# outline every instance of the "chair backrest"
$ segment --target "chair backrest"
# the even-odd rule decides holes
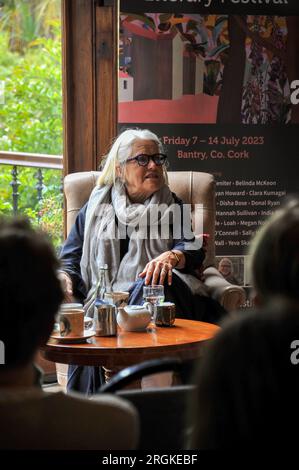
[[[190,363],[174,357],[165,357],[157,359],[149,360],[126,367],[113,376],[110,381],[100,387],[99,394],[107,394],[115,393],[129,401],[134,405],[138,412],[140,421],[140,437],[138,449],[147,450],[183,449],[187,441],[188,436],[187,415],[187,405],[192,398],[192,395],[196,389],[195,385],[183,383],[186,377]],[[153,386],[152,388],[141,389],[135,387],[139,380],[154,375],[160,374],[167,371],[175,374],[174,380],[181,385],[162,387]]]
[[[138,448],[142,450],[173,450],[186,449],[186,445],[190,436],[190,431],[187,424],[187,406],[190,401],[195,390],[195,386],[191,385],[180,385],[178,386],[144,390],[130,390],[117,392],[117,395],[129,401],[134,405],[138,412],[140,421],[140,439]]]
[[[200,172],[175,172],[169,171],[168,174],[170,188],[185,204],[191,204],[193,225],[195,220],[201,220],[201,211],[203,211],[203,227],[193,226],[196,236],[201,232],[208,233],[210,236],[205,262],[205,266],[215,265],[215,245],[214,241],[215,229],[215,183],[214,178],[211,174]],[[100,172],[91,171],[89,172],[83,172],[73,173],[66,176],[64,182],[64,189],[66,198],[67,224],[67,232],[68,234],[81,207],[86,203],[92,190],[96,184]]]

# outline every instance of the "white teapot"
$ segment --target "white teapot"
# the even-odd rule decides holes
[[[129,305],[127,306],[118,308],[117,321],[118,325],[126,331],[138,331],[145,330],[151,320],[151,313],[147,306],[148,305],[139,306],[141,305]]]

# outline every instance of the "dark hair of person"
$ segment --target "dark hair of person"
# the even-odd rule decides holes
[[[292,197],[278,210],[274,214],[264,225],[252,242],[250,253],[252,256],[252,281],[259,298],[262,302],[266,302],[274,295],[281,295],[293,299],[299,300],[299,197]]]
[[[290,304],[285,301],[276,300],[274,303],[256,312],[251,312],[225,326],[210,344],[199,366],[196,379],[198,390],[189,414],[195,428],[191,448],[196,449],[237,449],[246,447],[252,449],[270,447],[274,449],[286,446],[297,446],[297,434],[292,423],[297,423],[299,418],[298,396],[299,392],[299,304]]]
[[[47,341],[53,327],[55,316],[63,299],[63,293],[57,276],[58,260],[52,247],[45,235],[34,230],[26,219],[16,219],[12,220],[1,218],[0,223],[0,295],[1,301],[0,312],[0,340],[4,343],[5,351],[5,366],[14,367],[28,363],[33,357],[38,347]]]

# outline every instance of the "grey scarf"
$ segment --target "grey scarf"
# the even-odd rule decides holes
[[[85,228],[81,262],[81,272],[82,278],[88,290],[84,308],[87,315],[92,317],[94,296],[99,274],[99,267],[104,264],[108,265],[109,271],[110,287],[115,291],[127,291],[148,262],[173,247],[173,239],[171,233],[165,238],[161,238],[155,228],[162,227],[169,228],[169,213],[174,200],[169,187],[165,185],[142,204],[131,204],[126,194],[125,188],[119,182],[113,186],[95,187],[91,194],[88,204],[85,222]],[[118,227],[128,227],[131,231],[128,251],[120,262],[120,245]],[[147,237],[147,232],[150,222],[151,232],[157,238]],[[156,210],[158,204],[160,211]],[[115,222],[117,217],[119,225]],[[124,233],[123,238],[127,237]]]

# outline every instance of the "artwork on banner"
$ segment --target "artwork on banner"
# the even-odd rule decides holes
[[[204,16],[196,14],[147,13],[143,14],[123,13],[121,17],[120,47],[119,94],[119,123],[168,123],[219,124],[223,123],[238,124],[285,124],[289,122],[298,122],[297,112],[292,113],[291,90],[288,74],[292,77],[295,64],[287,63],[288,49],[295,46],[291,33],[299,34],[293,30],[292,18],[267,16],[210,15]]]
[[[126,12],[124,8],[120,16],[119,73],[119,129],[130,127],[147,127],[160,136],[170,159],[170,170],[209,172],[216,178],[216,253],[225,271],[231,263],[236,283],[242,285],[249,284],[247,272],[248,261],[246,256],[251,239],[267,217],[277,209],[286,195],[297,191],[298,160],[296,151],[299,127],[299,106],[297,102],[299,79],[299,16],[255,15],[243,14],[214,14],[186,13],[179,7],[171,5],[172,12],[159,11],[159,4],[155,2],[156,12]]]
[[[217,119],[217,113],[219,98],[222,86],[222,78],[226,52],[229,48],[227,22],[227,16],[210,16],[205,19],[198,15],[153,14],[149,13],[142,15],[126,14],[121,15],[120,55],[119,122],[160,123],[215,123]]]

